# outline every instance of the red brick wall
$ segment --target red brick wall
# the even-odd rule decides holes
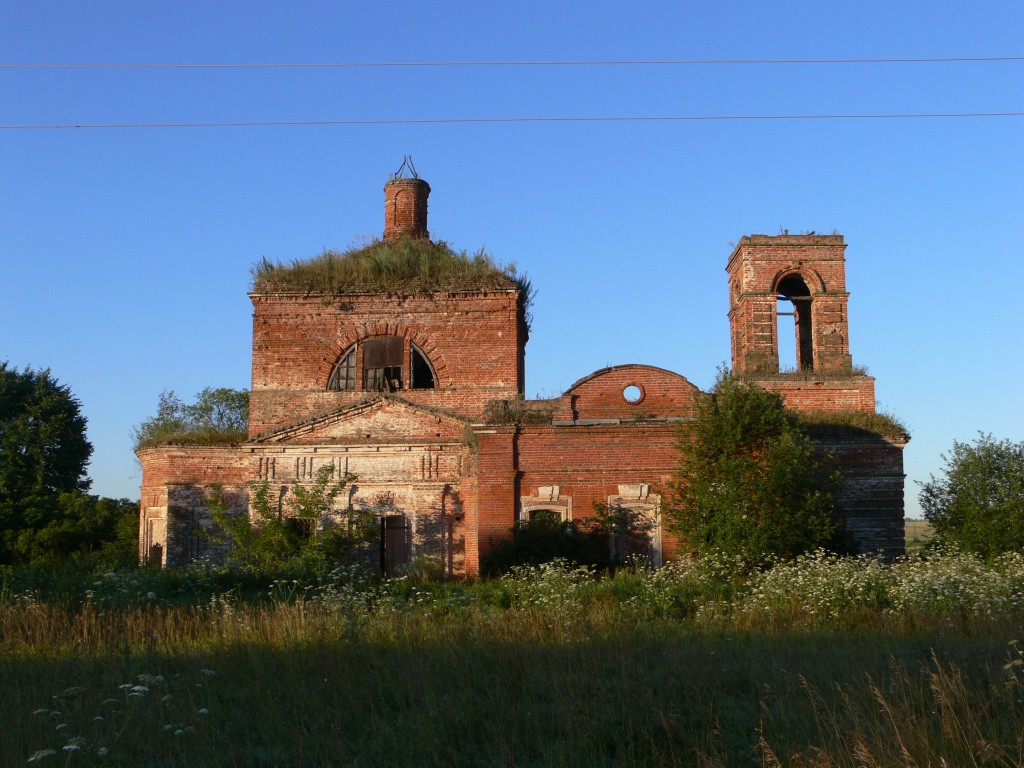
[[[757,385],[767,390],[777,392],[781,395],[786,406],[794,411],[807,412],[827,412],[831,413],[850,411],[873,413],[876,407],[874,384],[874,378],[869,376],[827,379],[774,379],[767,377],[757,379]]]
[[[630,422],[584,426],[481,427],[474,431],[479,441],[476,520],[470,523],[467,509],[467,573],[478,573],[479,557],[486,554],[492,544],[509,539],[516,519],[519,495],[530,495],[540,486],[560,485],[560,495],[572,497],[573,519],[593,517],[595,504],[606,504],[609,496],[617,496],[620,484],[650,484],[652,493],[658,493],[667,501],[668,487],[677,457],[675,447],[679,424],[674,422]],[[665,557],[671,557],[676,551],[675,539],[665,532],[662,537]],[[470,540],[473,529],[478,532],[479,550],[471,555]]]
[[[524,494],[530,495],[539,486],[559,485],[561,495],[572,497],[574,519],[583,519],[594,516],[594,503],[605,504],[609,496],[618,495],[618,484],[651,484],[652,491],[666,495],[677,460],[676,445],[679,425],[671,422],[565,427],[523,427],[518,440],[519,482]]]
[[[518,490],[516,466],[515,444],[518,428],[513,426],[482,428],[476,432],[478,443],[475,513],[467,509],[467,524],[466,569],[468,576],[479,573],[479,558],[485,555],[493,543],[509,538],[514,521]]]
[[[489,292],[441,293],[406,295],[348,295],[336,298],[290,294],[253,294],[253,350],[250,431],[253,435],[364,399],[364,392],[328,392],[327,382],[340,356],[355,342],[373,335],[399,335],[421,348],[434,366],[438,381],[437,389],[400,391],[402,396],[416,403],[446,409],[475,418],[490,399],[515,399],[522,379],[520,368],[521,327],[516,290]]]

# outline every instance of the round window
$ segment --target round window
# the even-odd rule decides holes
[[[644,396],[644,392],[643,388],[636,384],[630,384],[624,388],[622,395],[628,403],[635,404],[641,402]]]

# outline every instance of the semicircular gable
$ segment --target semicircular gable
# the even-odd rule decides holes
[[[575,419],[632,418],[683,418],[695,416],[696,404],[702,393],[698,388],[681,375],[655,366],[628,364],[601,369],[577,381],[563,395],[570,398]]]

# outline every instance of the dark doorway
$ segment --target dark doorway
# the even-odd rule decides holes
[[[385,576],[394,575],[399,567],[408,563],[410,552],[409,540],[411,528],[405,515],[400,514],[381,517],[381,569]]]

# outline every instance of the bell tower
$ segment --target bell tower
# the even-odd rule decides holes
[[[780,392],[792,408],[812,410],[875,410],[873,378],[855,372],[849,348],[847,307],[849,298],[845,278],[845,242],[842,235],[751,235],[742,237],[729,259],[726,269],[729,283],[732,369],[733,375],[753,380]],[[780,335],[788,333],[794,334],[795,365],[780,369]]]

